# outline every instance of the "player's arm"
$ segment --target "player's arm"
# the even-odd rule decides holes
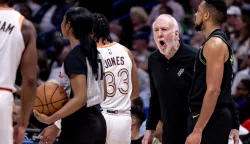
[[[133,100],[137,98],[138,96],[139,98],[139,94],[140,90],[139,85],[138,74],[137,67],[132,54],[129,49],[126,48],[128,54],[132,62],[132,87],[131,100]]]
[[[203,131],[211,116],[215,108],[218,98],[220,94],[220,89],[222,81],[224,70],[224,64],[227,59],[228,59],[229,55],[227,46],[221,39],[214,37],[209,40],[206,44],[203,50],[203,54],[205,58],[207,63],[206,66],[206,83],[207,87],[202,106],[199,118],[194,128],[194,131],[201,132]]]
[[[30,21],[26,20],[24,20],[22,26],[22,34],[24,39],[25,45],[25,49],[22,56],[21,61],[21,66],[22,82],[21,103],[22,108],[21,115],[20,124],[26,127],[27,127],[29,120],[30,114],[33,107],[34,102],[36,95],[36,90],[37,70],[37,59],[36,38],[36,31],[33,25]]]

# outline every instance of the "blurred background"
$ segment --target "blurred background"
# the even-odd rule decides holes
[[[35,25],[38,34],[37,37],[38,61],[37,73],[39,78],[37,81],[38,86],[47,81],[58,77],[60,67],[70,50],[69,42],[62,39],[60,35],[60,25],[63,19],[65,13],[71,6],[81,6],[85,7],[94,13],[100,13],[105,15],[110,22],[111,35],[113,40],[122,44],[131,50],[135,58],[138,69],[140,88],[140,97],[132,103],[134,109],[136,106],[137,111],[132,112],[132,119],[138,122],[132,126],[132,140],[137,131],[143,136],[145,129],[145,122],[147,115],[147,111],[149,104],[150,90],[147,69],[147,62],[149,54],[157,49],[153,40],[152,29],[152,24],[158,15],[166,13],[172,15],[179,22],[181,41],[198,49],[205,38],[201,33],[194,31],[193,16],[202,0],[91,0],[87,2],[83,0],[18,0],[21,2],[12,6]],[[227,35],[230,41],[235,54],[235,62],[233,67],[234,77],[232,88],[232,95],[239,107],[241,129],[241,138],[243,142],[250,143],[248,131],[250,131],[250,41],[250,0],[226,0],[228,9],[227,12],[227,20],[223,25],[222,29]],[[31,118],[27,137],[30,138],[39,134],[40,130],[47,126],[37,122],[32,115]],[[14,121],[18,122],[20,107],[20,102],[18,92],[15,94]],[[21,87],[21,75],[19,70],[17,76],[16,85]],[[161,141],[160,128],[155,138]]]

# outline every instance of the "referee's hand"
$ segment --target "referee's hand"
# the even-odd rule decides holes
[[[144,137],[142,141],[142,144],[152,144],[154,136],[154,132],[151,130],[146,130]]]
[[[234,141],[234,144],[239,144],[239,130],[235,129],[232,129],[230,133],[229,138],[230,139]]]
[[[58,129],[56,125],[52,124],[53,125],[49,126],[43,130],[40,134],[40,136],[42,136],[41,140],[39,144],[53,144],[60,131],[60,129]]]

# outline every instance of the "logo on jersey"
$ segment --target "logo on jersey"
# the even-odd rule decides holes
[[[179,77],[184,73],[185,69],[183,67],[182,70],[181,68],[177,74]]]
[[[230,58],[230,61],[233,66],[234,60],[234,55],[232,54]]]
[[[108,51],[111,56],[112,54],[112,52],[109,48]]]
[[[62,74],[60,70],[59,76],[58,74],[59,78],[62,78]]]

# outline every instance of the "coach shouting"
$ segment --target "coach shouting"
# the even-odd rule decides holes
[[[189,113],[188,102],[188,96],[190,88],[192,81],[192,77],[194,69],[194,65],[197,49],[183,44],[180,41],[179,34],[179,30],[177,22],[172,16],[165,14],[159,16],[156,20],[153,25],[153,29],[154,39],[156,43],[159,50],[156,51],[150,55],[149,59],[148,64],[150,79],[151,94],[149,110],[149,114],[146,126],[146,132],[142,144],[150,144],[152,141],[154,131],[158,122],[160,118],[163,120],[163,144],[184,144],[186,139],[187,133],[187,118]]]

